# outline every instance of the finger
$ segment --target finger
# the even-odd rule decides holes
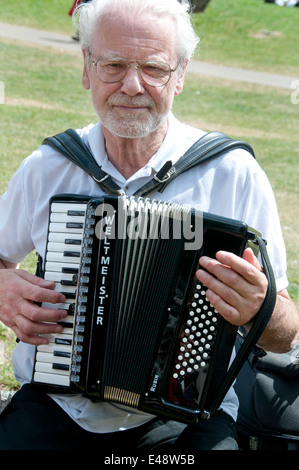
[[[227,287],[228,286],[241,295],[245,297],[248,293],[248,287],[249,289],[248,283],[238,272],[234,271],[231,267],[224,264],[216,259],[206,257],[202,257],[200,260],[200,264],[206,271],[201,272],[200,275],[201,275],[200,280],[208,287],[214,290],[214,288],[219,295],[224,295],[224,290],[228,292]]]
[[[67,316],[67,312],[56,310],[44,309],[37,307],[37,311],[26,315],[19,313],[14,316],[14,324],[12,327],[17,334],[19,339],[27,342],[30,337],[30,344],[37,344],[37,335],[45,335],[61,333],[63,332],[63,327],[56,322]],[[49,339],[43,338],[40,344],[47,344]]]
[[[225,284],[221,281],[210,274],[203,270],[198,270],[196,274],[199,280],[207,287],[206,298],[225,320],[234,325],[242,325],[248,322],[251,317],[252,306],[251,304],[249,309],[246,298],[241,295],[236,291]]]
[[[254,255],[249,251],[247,254],[248,261],[237,256],[226,252],[217,252],[217,259],[203,257],[199,259],[200,264],[206,270],[198,270],[197,275],[198,279],[208,288],[206,296],[219,313],[230,322],[234,324],[243,324],[250,320],[252,316],[256,314],[263,302],[267,286],[267,280],[263,273],[250,263],[250,261],[254,262]]]
[[[61,303],[65,302],[65,298],[64,294],[54,290],[29,283],[26,283],[21,286],[21,290],[20,292],[23,298],[37,303],[41,303],[45,302],[54,304]]]
[[[18,312],[33,322],[50,322],[54,323],[59,321],[65,318],[68,314],[67,310],[56,308],[58,309],[46,308],[40,307],[30,302],[25,301],[23,307]]]
[[[37,276],[34,275],[24,270],[18,269],[19,270],[15,270],[16,274],[21,278],[28,282],[37,286],[38,286],[50,289],[54,289],[55,285],[55,282],[46,280]]]
[[[223,251],[216,252],[216,258],[221,264],[217,264],[216,260],[212,261],[203,260],[204,264],[203,266],[215,275],[221,279],[221,275],[226,275],[230,272],[220,268],[224,267],[229,268],[236,273],[237,273],[248,282],[254,285],[258,285],[264,278],[264,276],[261,271],[254,265],[247,261],[247,259],[242,258],[232,253]],[[247,251],[245,256],[252,260],[251,251]],[[206,263],[209,263],[209,267],[208,269]],[[202,257],[199,264],[203,264],[201,263]],[[211,257],[210,260],[214,260]],[[257,260],[258,266],[260,266]]]
[[[28,336],[39,335],[44,335],[54,333],[62,333],[63,327],[57,323],[45,322],[34,322],[25,317],[21,315],[17,315],[15,318],[16,325],[19,329],[24,334]]]
[[[267,279],[264,274],[251,264],[245,260],[231,253],[223,252],[218,252],[216,255],[220,260],[206,257],[200,258],[199,262],[209,273],[203,272],[199,273],[199,279],[209,288],[213,290],[225,300],[232,305],[238,305],[242,306],[243,301],[242,298],[259,303],[261,298],[264,298],[268,283]]]
[[[65,301],[65,296],[61,293],[55,291],[55,282],[51,281],[47,281],[31,274],[23,270],[5,270],[7,271],[1,274],[4,274],[3,278],[5,285],[3,288],[3,295],[10,299],[12,303],[19,301],[20,298],[24,298],[31,301],[39,303],[43,302],[58,303]]]
[[[255,265],[255,258],[253,254],[248,250],[245,255],[245,258],[242,258],[232,253],[227,252],[219,251],[216,255],[217,260],[226,265],[239,274],[250,283],[255,285],[259,283],[263,276],[261,273],[260,266],[257,260],[256,260],[259,270]],[[250,261],[247,261],[247,257]],[[254,264],[250,262],[251,260]]]
[[[206,295],[209,301],[213,300],[212,304],[216,309],[220,308],[219,301],[222,300],[221,305],[224,306],[223,302],[229,305],[234,307],[239,308],[244,305],[245,296],[241,293],[247,292],[245,288],[240,292],[234,288],[230,285],[223,282],[214,276],[203,270],[198,270],[197,275],[198,279],[212,292],[216,295],[211,300],[209,291]],[[241,281],[233,283],[240,288]],[[235,276],[235,272],[231,274]],[[215,301],[218,303],[216,307]],[[240,277],[239,275],[236,276]]]
[[[49,340],[45,337],[37,335],[27,335],[16,326],[12,328],[16,335],[19,340],[25,343],[27,343],[36,346],[42,345],[49,344]]]
[[[218,260],[227,262],[225,263],[230,263],[229,266],[233,272],[237,272],[246,283],[240,282],[239,284],[241,287],[239,291],[243,296],[247,297],[253,295],[253,292],[257,292],[258,296],[261,295],[264,297],[268,286],[268,281],[265,275],[259,262],[250,248],[244,251],[243,258],[241,258],[235,255],[227,256],[230,253],[220,252],[216,254]],[[234,286],[233,282],[231,285]],[[244,289],[244,284],[245,286],[245,292]],[[258,291],[255,290],[257,287]]]
[[[212,290],[207,288],[206,295],[207,299],[216,310],[216,311],[220,313],[223,318],[230,323],[237,326],[240,326],[244,324],[244,319],[243,315],[241,315],[239,310],[232,305],[228,304],[223,298]]]

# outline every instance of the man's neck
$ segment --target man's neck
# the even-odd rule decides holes
[[[168,121],[165,120],[164,124],[156,131],[145,137],[139,138],[125,138],[114,136],[107,129],[103,127],[103,134],[104,134],[106,150],[109,160],[126,179],[127,179],[141,168],[145,166],[152,156],[157,152],[165,138],[168,128]]]

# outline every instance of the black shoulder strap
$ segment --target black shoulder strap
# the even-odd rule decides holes
[[[104,192],[110,194],[119,195],[119,187],[110,177],[107,173],[105,173],[97,163],[89,148],[83,141],[77,132],[73,129],[69,129],[64,132],[47,138],[43,142],[43,144],[48,144],[57,150],[75,164],[77,165],[96,181]]]
[[[246,150],[255,158],[254,152],[251,146],[246,142],[235,140],[220,132],[215,131],[206,134],[193,144],[181,158],[173,165],[169,162],[166,163],[159,172],[155,175],[153,179],[143,186],[135,195],[140,196],[146,196],[156,191],[163,192],[166,186],[175,178],[184,172],[209,159],[217,157],[231,150],[238,148],[242,148]]]
[[[239,352],[235,357],[228,369],[227,374],[221,384],[217,391],[217,395],[209,411],[213,414],[218,410],[224,398],[244,364],[250,353],[258,342],[272,315],[275,305],[277,297],[276,283],[274,274],[270,260],[266,248],[266,242],[261,237],[257,236],[256,242],[259,247],[263,269],[268,282],[268,287],[264,301],[259,311],[255,316],[253,324],[240,348]]]
[[[140,196],[147,197],[156,191],[163,192],[165,188],[173,179],[202,162],[213,157],[219,156],[227,152],[236,148],[242,148],[248,151],[254,158],[254,153],[252,147],[245,142],[232,139],[224,134],[219,132],[212,132],[206,134],[193,144],[183,156],[173,165],[170,161],[166,162],[153,179],[148,182],[144,186],[134,193],[134,196]],[[119,186],[115,183],[108,174],[104,172],[96,162],[90,150],[75,130],[69,129],[66,131],[51,137],[46,138],[42,143],[50,145],[56,149],[90,175],[99,185],[104,192],[110,194],[119,195],[122,191]]]

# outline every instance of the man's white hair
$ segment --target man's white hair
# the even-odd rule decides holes
[[[183,61],[191,58],[199,41],[199,39],[194,30],[191,21],[191,8],[189,0],[93,0],[89,2],[80,4],[74,14],[74,24],[76,25],[79,35],[82,48],[86,48],[90,50],[93,32],[101,17],[108,13],[112,15],[125,14],[129,17],[133,14],[151,14],[158,17],[169,17],[173,19],[176,25],[177,41],[177,50],[178,58]]]

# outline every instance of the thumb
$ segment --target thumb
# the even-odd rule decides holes
[[[262,271],[262,268],[258,260],[254,254],[252,249],[250,248],[246,248],[244,251],[242,258],[245,260],[255,267],[260,271]]]

